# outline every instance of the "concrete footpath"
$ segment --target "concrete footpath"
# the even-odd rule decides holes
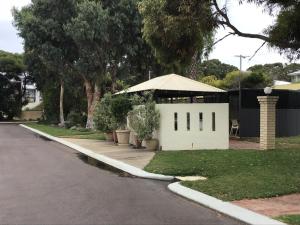
[[[118,146],[111,142],[109,142],[98,140],[79,139],[67,138],[63,138],[63,140],[80,146],[89,149],[98,154],[100,154],[109,157],[113,159],[118,160],[135,167],[142,169],[151,161],[155,154],[155,152],[144,150],[146,149],[135,149],[131,147],[127,146]]]
[[[82,153],[94,159],[138,177],[150,179],[169,181],[174,181],[176,177],[150,173],[143,170],[144,166],[148,164],[153,157],[155,153],[129,149],[129,147],[115,146],[111,143],[107,143],[98,141],[62,138],[57,138],[42,132],[24,125],[21,126],[49,139],[65,145]],[[231,203],[222,201],[213,197],[183,186],[178,182],[168,185],[169,190],[181,196],[212,209],[237,220],[248,224],[259,225],[284,225],[284,223],[278,221],[238,206]]]

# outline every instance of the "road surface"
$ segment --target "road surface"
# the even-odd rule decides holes
[[[123,177],[118,174],[89,165],[82,160],[75,151],[57,143],[43,139],[29,131],[16,125],[0,125],[0,224],[134,224],[138,225],[147,224],[240,224],[236,221],[178,196],[167,190],[168,183],[137,178]]]

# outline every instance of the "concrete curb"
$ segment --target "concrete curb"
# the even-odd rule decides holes
[[[206,207],[212,209],[237,220],[253,225],[288,225],[281,222],[270,218],[266,216],[259,214],[249,210],[221,200],[197,191],[191,189],[183,186],[179,182],[175,182],[168,185],[168,189],[176,194],[186,198]],[[112,159],[103,155],[95,153],[90,150],[69,142],[56,137],[52,136],[40,131],[21,124],[20,126],[40,135],[76,150],[90,157],[123,171],[135,176],[142,178],[150,179],[167,181],[171,181],[175,180],[175,176],[168,176],[157,174],[149,173],[141,169],[135,167],[114,159]]]
[[[254,212],[244,208],[235,205],[228,202],[226,202],[205,194],[191,189],[183,186],[178,182],[168,185],[168,189],[177,194],[191,200],[196,202],[204,206],[217,211],[221,213],[248,224],[255,225],[286,225],[286,224],[263,215]]]
[[[31,128],[22,124],[20,126],[40,135],[64,145],[71,148],[76,150],[88,156],[104,163],[111,166],[135,176],[142,178],[158,180],[167,181],[172,181],[176,178],[172,176],[167,176],[158,174],[150,173],[143,170],[127,164],[122,162],[94,152],[88,149],[84,148],[80,146],[45,133],[33,128]]]

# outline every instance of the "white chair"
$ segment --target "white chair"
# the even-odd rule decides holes
[[[233,133],[233,132],[235,128],[235,135],[233,136],[237,136],[239,129],[239,124],[238,120],[235,119],[231,120],[231,122],[230,137]]]

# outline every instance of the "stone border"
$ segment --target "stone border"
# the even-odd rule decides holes
[[[94,152],[88,149],[84,148],[80,146],[53,136],[45,133],[33,128],[31,128],[22,124],[20,126],[40,135],[54,141],[76,150],[92,158],[123,171],[135,176],[142,178],[159,180],[166,181],[172,181],[176,178],[172,176],[167,176],[158,174],[150,173],[143,170],[127,164],[122,162]]]
[[[178,182],[168,185],[168,189],[177,194],[198,203],[204,206],[217,211],[228,216],[251,225],[286,225],[286,224],[268,217],[238,206],[228,202],[226,202],[205,194],[183,186]]]
[[[206,207],[212,209],[237,220],[253,225],[288,225],[281,222],[270,218],[266,216],[256,213],[247,209],[240,207],[228,202],[226,202],[205,194],[183,186],[179,182],[175,182],[168,185],[168,189],[176,194],[186,198]],[[123,171],[135,176],[142,178],[159,180],[168,181],[174,181],[176,178],[173,176],[168,176],[157,174],[150,173],[143,170],[119,161],[94,152],[90,150],[69,142],[56,137],[52,136],[40,131],[21,124],[20,126],[49,139],[57,142],[71,148],[76,150],[90,157]]]

